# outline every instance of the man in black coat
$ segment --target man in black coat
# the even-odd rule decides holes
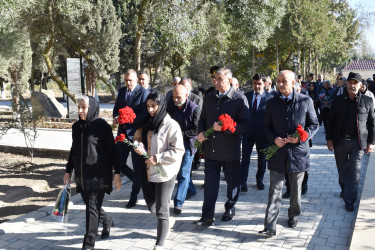
[[[113,111],[113,124],[116,125],[118,124],[119,109],[123,108],[127,106],[133,109],[136,116],[133,123],[129,124],[120,124],[118,130],[118,135],[122,133],[129,139],[132,140],[136,129],[140,128],[149,115],[146,106],[146,99],[149,93],[146,89],[137,84],[137,73],[132,69],[130,69],[125,72],[125,87],[120,88]],[[132,189],[129,201],[126,206],[128,208],[135,207],[137,200],[137,196],[140,190],[139,176],[138,171],[139,164],[136,161],[143,160],[142,157],[135,153],[132,147],[127,145],[124,143],[117,143],[116,146],[118,150],[120,157],[121,170],[127,177],[133,181]],[[126,164],[127,159],[130,152],[131,152],[133,171]]]
[[[257,73],[252,77],[253,90],[245,94],[249,104],[251,122],[249,130],[242,134],[242,150],[241,173],[241,192],[247,192],[247,182],[251,153],[255,143],[258,156],[258,160],[256,178],[256,182],[258,190],[264,190],[263,178],[266,170],[266,162],[264,154],[262,150],[268,146],[267,140],[263,132],[263,123],[267,100],[273,96],[266,91],[264,91],[264,74]]]
[[[250,123],[250,116],[246,98],[243,94],[230,87],[232,76],[230,69],[220,69],[216,71],[214,84],[216,90],[208,94],[205,98],[198,126],[198,141],[203,143],[203,150],[205,157],[205,165],[204,200],[202,210],[202,217],[194,223],[201,226],[211,226],[214,222],[214,218],[215,204],[217,199],[220,181],[220,172],[222,166],[224,172],[227,184],[227,196],[228,200],[225,204],[225,212],[222,217],[222,221],[228,221],[232,219],[235,213],[235,205],[238,199],[240,191],[240,182],[241,168],[240,164],[241,150],[241,134],[247,130]],[[234,133],[227,131],[222,132],[221,127],[218,123],[218,117],[223,114],[228,114],[237,124]],[[215,130],[210,138],[205,138],[204,132],[212,127]]]
[[[348,78],[347,86],[344,90],[342,95],[336,96],[333,101],[328,117],[326,138],[327,140],[327,146],[330,151],[334,150],[335,158],[339,176],[339,184],[342,190],[340,196],[344,199],[345,205],[345,209],[350,212],[354,211],[354,203],[357,199],[358,187],[360,175],[361,160],[363,155],[363,150],[367,153],[371,152],[375,141],[374,107],[372,98],[361,94],[360,90],[362,77],[357,73],[350,72]]]
[[[151,93],[157,91],[149,85],[150,81],[150,77],[148,72],[146,71],[142,71],[138,72],[138,81],[139,85],[147,90]]]
[[[297,219],[301,212],[301,188],[304,172],[308,170],[310,165],[310,150],[308,140],[314,136],[319,127],[318,122],[313,106],[312,99],[293,90],[295,79],[295,74],[289,70],[285,70],[280,72],[277,78],[277,83],[280,94],[272,98],[267,102],[264,123],[264,132],[270,145],[276,144],[279,148],[275,155],[270,158],[268,162],[268,167],[270,171],[270,184],[268,204],[264,223],[265,229],[258,234],[268,237],[270,237],[276,234],[276,225],[281,205],[282,189],[284,183],[285,171],[288,173],[291,194],[290,199],[290,206],[288,210],[288,226],[294,228],[297,224]],[[308,134],[307,140],[303,142],[297,137],[291,136],[296,132],[297,125],[301,125]]]
[[[178,83],[181,85],[185,86],[188,91],[188,99],[196,104],[197,104],[201,109],[203,105],[203,98],[201,94],[201,96],[197,95],[192,92],[192,85],[191,80],[189,77],[183,76],[185,77],[182,77],[180,82]]]

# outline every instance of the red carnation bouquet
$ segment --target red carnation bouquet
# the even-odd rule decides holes
[[[134,113],[133,109],[127,106],[119,110],[119,114],[118,118],[119,124],[133,123],[134,119],[136,118],[136,114]]]
[[[219,124],[221,127],[221,131],[225,131],[228,130],[232,133],[234,133],[235,132],[236,122],[232,119],[230,115],[226,114],[223,114],[219,116],[218,126]],[[209,129],[205,131],[204,136],[206,139],[216,131],[211,126]],[[197,140],[195,140],[194,145],[195,148],[197,148],[201,149],[202,143]]]
[[[130,140],[126,139],[125,134],[121,134],[118,136],[116,136],[115,141],[115,143],[119,142],[123,142],[130,146],[131,146],[134,148],[138,148],[141,144],[136,141],[133,144]],[[165,173],[162,170],[159,163],[158,163],[154,166],[156,171],[160,176],[164,177],[167,177]],[[149,159],[150,157],[147,153],[145,149],[142,146],[142,155],[145,159]]]
[[[308,138],[308,134],[303,128],[301,125],[297,125],[297,129],[296,130],[291,136],[295,138],[299,137],[300,141],[305,142]],[[279,148],[276,144],[270,146],[265,149],[261,150],[265,155],[265,157],[267,161],[274,156],[280,147]]]

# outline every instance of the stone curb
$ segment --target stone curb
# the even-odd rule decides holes
[[[350,249],[374,249],[375,245],[372,238],[375,234],[375,187],[374,183],[375,177],[375,158],[374,153],[371,153],[369,159],[368,165],[366,173],[359,206],[352,237],[350,245]]]

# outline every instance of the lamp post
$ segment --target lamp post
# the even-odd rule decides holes
[[[293,59],[293,61],[295,68],[295,73],[297,76],[297,73],[298,75],[297,68],[299,64],[299,59],[298,55],[295,55]]]

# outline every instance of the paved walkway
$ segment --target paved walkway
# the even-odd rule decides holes
[[[254,154],[251,160],[248,183],[249,191],[240,195],[234,220],[224,223],[220,219],[223,212],[226,198],[226,183],[222,181],[215,214],[216,221],[215,226],[208,228],[197,227],[191,223],[200,218],[203,196],[203,191],[200,187],[204,177],[202,167],[198,170],[193,172],[193,179],[198,191],[197,195],[184,203],[182,215],[175,216],[176,222],[165,245],[166,249],[316,249],[348,249],[357,212],[358,201],[355,205],[355,212],[350,213],[345,211],[343,202],[339,195],[339,187],[337,181],[337,173],[333,154],[326,149],[322,127],[314,140],[314,145],[311,151],[311,167],[309,181],[309,189],[302,199],[302,206],[303,212],[299,219],[299,224],[294,230],[287,227],[287,218],[288,200],[283,200],[277,227],[277,233],[276,237],[265,239],[257,235],[258,231],[263,229],[269,183],[269,174],[267,170],[264,182],[266,186],[266,190],[258,191],[255,185],[256,159]],[[70,206],[69,223],[66,228],[51,217],[52,204],[43,208],[11,221],[0,224],[0,249],[80,249],[85,229],[85,208],[79,195],[72,197],[73,205]],[[131,183],[127,182],[119,192],[114,191],[111,195],[105,197],[104,208],[113,218],[116,225],[111,231],[111,236],[106,240],[97,240],[96,249],[149,249],[155,244],[156,228],[156,219],[148,212],[141,194],[138,205],[132,209],[124,208],[129,196],[131,188]]]

